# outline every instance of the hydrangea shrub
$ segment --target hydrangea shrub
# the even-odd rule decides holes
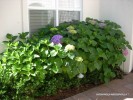
[[[78,85],[83,82],[88,82],[96,84],[96,83],[107,82],[118,75],[117,71],[114,69],[120,68],[119,66],[125,61],[128,54],[128,50],[132,49],[129,43],[125,38],[125,34],[121,31],[121,27],[117,24],[113,22],[107,20],[101,21],[95,19],[87,18],[86,21],[78,22],[80,21],[65,22],[59,25],[58,27],[48,26],[39,30],[38,33],[34,34],[30,37],[27,37],[29,33],[23,33],[18,36],[14,36],[11,34],[7,34],[7,39],[9,40],[2,42],[7,45],[6,50],[1,54],[0,59],[0,98],[5,99],[27,99],[27,100],[31,97],[42,95],[51,95],[57,92],[57,90],[62,89],[70,88],[70,87]]]

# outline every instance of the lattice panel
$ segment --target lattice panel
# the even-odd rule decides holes
[[[77,10],[81,9],[81,0],[59,0],[59,9],[64,9]]]
[[[49,24],[54,25],[55,23],[54,24],[55,20],[55,16],[54,18],[55,14],[55,11],[43,10],[30,10],[29,13],[30,17],[29,15],[30,21],[30,29],[31,33],[33,33],[37,31],[37,29],[42,28],[43,28],[47,25]]]
[[[73,20],[80,20],[80,12],[78,11],[59,11],[59,23],[65,22],[69,22]]]

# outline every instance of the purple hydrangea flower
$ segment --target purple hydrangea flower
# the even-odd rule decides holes
[[[64,37],[61,35],[55,35],[51,38],[51,42],[55,43],[53,44],[57,44],[61,43],[61,39]]]

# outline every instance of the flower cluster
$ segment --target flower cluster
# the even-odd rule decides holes
[[[78,32],[75,30],[69,30],[68,32],[72,34],[76,34]]]
[[[64,37],[61,35],[55,35],[51,38],[51,42],[55,43],[53,44],[57,44],[61,43],[61,39]]]
[[[83,58],[81,57],[76,57],[75,60],[79,62],[82,62],[83,60]]]
[[[95,20],[89,20],[89,24],[90,22],[93,26],[94,25],[98,22]]]
[[[69,32],[69,30],[73,30],[76,29],[72,26],[70,26],[66,28]]]
[[[73,26],[70,26],[65,29],[67,29],[69,33],[74,34],[78,33],[77,32]]]
[[[85,76],[81,73],[77,76],[79,78],[83,78]]]
[[[75,46],[74,46],[70,44],[69,44],[65,46],[65,51],[71,51],[75,50]]]
[[[123,55],[126,56],[128,55],[128,49],[123,49],[125,50],[122,50]]]

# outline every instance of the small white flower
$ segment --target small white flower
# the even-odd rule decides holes
[[[65,51],[71,51],[75,50],[75,46],[74,46],[70,44],[68,44],[67,46],[66,44]]]
[[[34,58],[39,58],[40,56],[36,54],[34,54]]]
[[[46,66],[43,66],[44,70],[45,69],[49,66],[44,65]]]
[[[7,64],[2,64],[2,66],[5,66]]]
[[[81,73],[77,76],[79,78],[83,78],[85,76]]]
[[[82,62],[83,60],[83,58],[81,57],[76,57],[75,60],[79,62]]]
[[[52,42],[48,45],[51,47],[55,46],[54,45],[54,43]]]
[[[36,64],[34,63],[32,63],[32,66],[36,66]]]

